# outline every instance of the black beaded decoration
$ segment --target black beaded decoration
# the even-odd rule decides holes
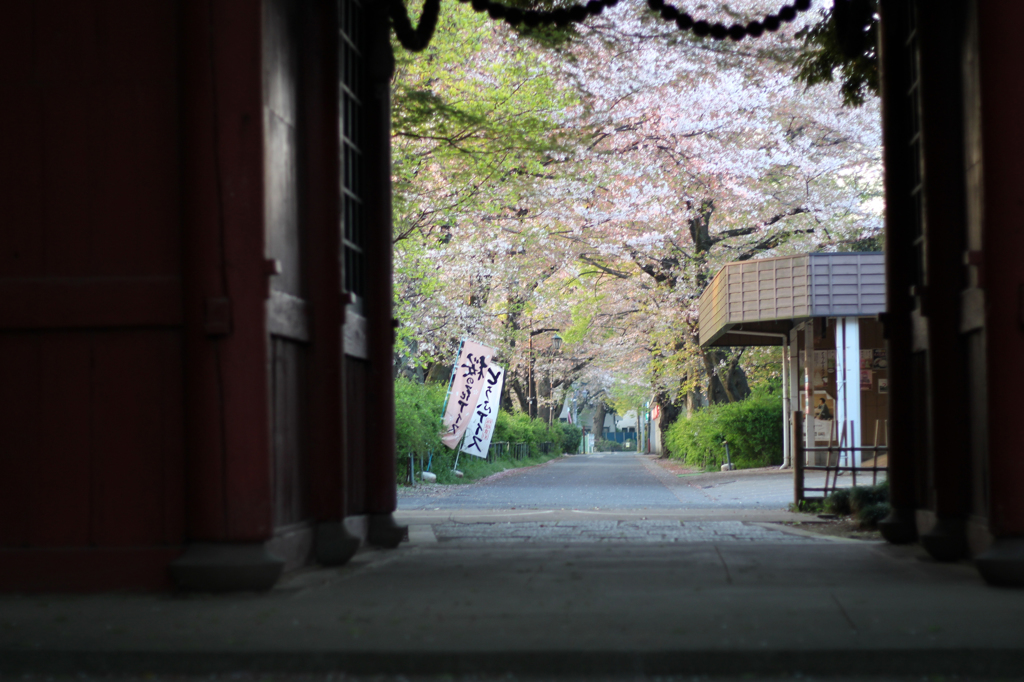
[[[440,6],[440,0],[424,0],[424,3],[419,25],[414,29],[402,0],[391,0],[389,11],[395,33],[399,42],[405,49],[415,52],[421,51],[427,47],[434,33],[438,19]],[[486,7],[488,0],[483,0],[481,4]],[[474,0],[474,9],[480,0]]]
[[[738,23],[727,26],[721,23],[712,24],[703,20],[694,20],[690,15],[664,0],[647,0],[649,8],[658,13],[662,19],[675,23],[680,30],[690,30],[699,37],[710,36],[718,41],[727,38],[738,41],[748,36],[756,39],[766,31],[773,32],[779,29],[783,22],[792,22],[799,13],[809,10],[813,0],[794,0],[792,4],[786,4],[775,14],[766,16],[760,21],[753,21],[744,26]],[[579,23],[591,16],[601,14],[605,8],[616,6],[620,0],[590,0],[584,4],[574,4],[570,7],[550,11],[532,10],[523,10],[490,0],[458,0],[470,4],[476,12],[486,12],[493,20],[502,20],[513,26],[523,24],[532,28],[544,25],[566,26],[571,23]],[[397,38],[407,50],[418,51],[426,47],[435,30],[439,9],[440,0],[424,0],[424,7],[419,26],[413,29],[402,0],[391,0],[391,16]]]
[[[760,37],[766,30],[772,32],[778,30],[783,22],[792,22],[799,13],[809,10],[813,0],[794,0],[793,4],[784,5],[776,14],[769,15],[760,21],[752,21],[745,26],[737,23],[730,26],[720,23],[711,24],[703,20],[694,20],[690,15],[664,0],[647,0],[649,8],[660,15],[663,20],[675,22],[680,30],[690,30],[699,37],[710,36],[718,41],[727,38],[738,41],[748,36],[755,38]]]

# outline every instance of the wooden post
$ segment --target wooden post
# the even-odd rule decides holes
[[[793,445],[793,458],[792,465],[794,476],[794,502],[798,508],[801,502],[804,498],[804,478],[803,480],[805,462],[804,443],[802,439],[803,419],[803,411],[794,411],[792,414],[792,436],[790,440]]]
[[[909,406],[923,397],[914,395],[912,368],[913,360],[913,334],[911,316],[914,305],[909,292],[914,280],[915,265],[914,254],[914,158],[909,142],[912,136],[910,100],[907,95],[910,87],[909,60],[905,42],[910,30],[908,20],[910,14],[905,0],[883,0],[879,4],[881,23],[879,51],[883,127],[884,179],[885,195],[886,313],[883,319],[889,367],[888,421],[890,425],[887,443],[891,512],[879,525],[883,537],[891,543],[908,543],[916,540],[917,467],[914,437],[915,424]]]

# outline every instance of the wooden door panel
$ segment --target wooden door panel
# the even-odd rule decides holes
[[[274,459],[274,526],[279,527],[300,522],[309,517],[308,445],[307,439],[308,387],[307,350],[306,345],[278,337],[273,337],[272,417]]]
[[[365,361],[346,356],[345,361],[345,418],[346,426],[345,443],[346,473],[346,513],[350,515],[366,513],[366,454],[372,438],[367,431],[368,413],[367,404],[369,365]]]

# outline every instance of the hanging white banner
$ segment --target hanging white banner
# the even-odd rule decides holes
[[[444,429],[441,435],[441,440],[449,448],[456,449],[468,425],[471,414],[478,401],[484,382],[487,369],[494,354],[494,350],[474,341],[466,340],[463,344],[458,360],[453,370],[454,376],[446,410],[442,420]]]
[[[486,458],[490,442],[492,438],[498,415],[504,375],[504,368],[496,365],[491,365],[486,370],[483,388],[467,428],[461,451],[480,458]]]

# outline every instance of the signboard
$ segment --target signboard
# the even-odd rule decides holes
[[[814,438],[816,442],[826,442],[830,441],[830,437],[834,438],[835,410],[835,401],[827,392],[821,391],[815,391],[814,395],[813,412],[813,418]]]
[[[494,350],[474,341],[467,340],[463,343],[458,360],[453,370],[452,384],[443,420],[442,442],[451,449],[456,449],[469,423],[473,411],[479,399]]]
[[[482,458],[486,458],[490,442],[494,432],[498,414],[504,376],[504,369],[496,365],[491,365],[486,370],[483,388],[466,430],[461,451],[470,455]]]

